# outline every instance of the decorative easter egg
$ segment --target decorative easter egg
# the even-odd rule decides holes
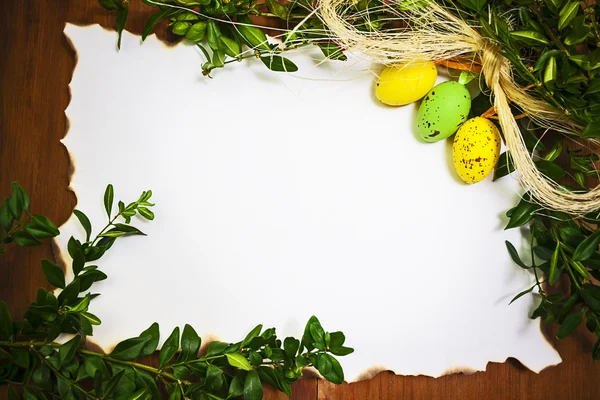
[[[381,73],[376,84],[376,97],[383,103],[394,106],[400,106],[412,103],[424,97],[431,89],[434,85],[437,77],[437,68],[433,62],[416,62],[408,64],[397,64],[386,67]]]
[[[465,122],[459,129],[454,139],[453,146],[453,155],[454,165],[458,174],[463,181],[470,184],[479,182],[487,177],[494,169],[498,160],[500,152],[501,139],[500,134],[495,124],[486,118],[476,117]]]
[[[436,142],[444,139],[455,133],[463,122],[467,119],[470,110],[471,102],[470,94],[464,85],[454,81],[448,81],[435,86],[425,97],[419,108],[418,115],[418,124],[417,126],[419,135],[425,142]]]

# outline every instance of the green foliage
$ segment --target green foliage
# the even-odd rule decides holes
[[[343,372],[338,361],[332,355],[348,355],[354,350],[343,346],[345,336],[340,332],[326,333],[314,316],[308,321],[303,339],[315,345],[304,346],[295,338],[278,339],[274,328],[264,330],[259,324],[237,343],[213,342],[208,345],[206,354],[200,355],[201,339],[192,326],[176,327],[165,341],[159,353],[159,369],[144,364],[142,359],[156,352],[160,337],[159,324],[154,323],[137,337],[129,338],[118,343],[109,355],[84,349],[85,338],[93,334],[93,326],[101,323],[99,318],[89,312],[90,303],[98,294],[85,293],[96,283],[107,276],[88,262],[100,259],[119,237],[144,234],[129,223],[135,215],[148,219],[154,218],[149,201],[152,191],[144,191],[137,200],[128,204],[118,201],[118,211],[114,212],[114,188],[109,184],[103,197],[108,220],[107,225],[92,239],[92,223],[82,211],[74,211],[85,232],[85,239],[69,238],[68,252],[72,259],[74,279],[67,283],[62,269],[48,260],[42,261],[42,268],[49,283],[64,290],[57,296],[40,287],[35,301],[28,308],[22,321],[13,320],[7,305],[0,301],[0,384],[9,383],[9,399],[21,398],[12,386],[23,385],[22,399],[42,399],[50,397],[68,399],[159,399],[163,390],[173,399],[261,399],[263,395],[263,382],[291,396],[291,384],[301,376],[303,367],[315,366],[325,378],[335,383],[343,383]],[[11,216],[17,221],[24,212],[28,217],[29,199],[26,192],[14,183],[12,197],[4,201]],[[61,334],[72,334],[71,339],[62,344],[53,341]],[[45,218],[37,216],[34,220],[50,229],[53,225]],[[8,237],[19,231],[12,230],[12,223],[4,225]]]
[[[591,217],[575,219],[568,215],[538,208],[538,211],[529,217],[531,237],[531,253],[532,265],[523,262],[516,249],[510,242],[506,242],[508,251],[515,264],[534,273],[536,284],[515,296],[511,303],[529,293],[541,298],[538,306],[532,313],[532,318],[540,318],[547,323],[554,323],[560,325],[557,335],[557,339],[562,339],[571,333],[586,320],[586,328],[600,339],[600,327],[597,322],[600,315],[600,288],[596,286],[593,279],[600,279],[600,231],[596,227],[597,220]],[[568,291],[563,293],[552,290],[553,294],[546,293],[546,285],[557,288],[560,280],[569,282]],[[591,354],[597,360],[600,355],[597,351]],[[511,212],[511,220],[517,211],[518,206]],[[543,274],[547,279],[540,279]]]
[[[281,56],[281,53],[312,44],[318,45],[326,57],[332,60],[347,60],[343,49],[335,43],[335,39],[324,36],[324,27],[315,15],[306,21],[306,29],[295,30],[293,25],[304,19],[313,6],[307,1],[293,1],[289,3],[276,0],[261,2],[254,0],[226,1],[216,0],[165,0],[160,5],[144,0],[140,0],[147,5],[159,9],[147,19],[141,40],[146,39],[161,21],[165,20],[173,34],[198,45],[205,59],[202,69],[205,76],[210,76],[214,69],[223,68],[228,64],[250,58],[259,58],[267,68],[276,72],[295,72],[299,68],[290,60]],[[281,45],[269,44],[265,29],[256,25],[249,16],[269,17],[283,21],[290,27],[282,35],[285,39]],[[129,2],[122,2],[115,0],[98,0],[105,9],[116,12],[116,27],[118,34],[118,47],[120,48],[122,32],[126,24]],[[384,15],[375,19],[365,18],[365,24],[378,29],[385,25],[385,19]],[[485,5],[485,0],[468,0],[479,6]]]
[[[30,200],[26,191],[19,185],[13,181],[11,195],[4,199],[0,207],[0,253],[5,253],[6,249],[5,245],[13,243],[19,246],[34,246],[42,244],[40,240],[57,236],[60,232],[55,225],[46,217],[30,213]]]

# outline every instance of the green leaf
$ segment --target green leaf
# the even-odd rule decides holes
[[[219,68],[223,67],[225,62],[226,58],[225,54],[219,49],[218,49],[213,52],[213,58],[212,62],[214,66],[214,67]]]
[[[251,19],[244,15],[238,17],[238,22],[239,22],[236,26],[237,30],[250,47],[260,50],[270,50],[267,38],[265,34],[261,29],[257,28]]]
[[[198,352],[201,345],[201,339],[191,325],[186,324],[184,327],[181,340],[181,345],[182,351],[180,359],[182,361],[186,361],[198,358]]]
[[[298,339],[291,337],[286,337],[284,341],[284,350],[287,356],[291,358],[295,357],[296,353],[297,353],[300,346],[300,342]]]
[[[207,351],[206,356],[210,356],[219,354],[223,353],[226,348],[229,347],[229,344],[224,342],[216,341],[212,341],[214,342],[209,343],[207,347]]]
[[[10,349],[11,359],[12,363],[22,368],[28,368],[30,363],[29,353],[27,349],[21,348],[12,348]]]
[[[260,366],[257,370],[261,381],[279,390],[282,388],[278,377],[273,368],[265,366]]]
[[[68,242],[67,248],[69,253],[72,258],[72,268],[75,276],[79,275],[84,266],[85,262],[85,255],[83,251],[81,243],[73,237],[71,237]]]
[[[117,344],[113,351],[110,353],[110,357],[117,360],[126,361],[132,361],[140,358],[141,353],[145,346],[152,338],[149,336],[145,336],[143,337],[138,337],[127,339]]]
[[[319,43],[318,45],[323,53],[328,59],[332,60],[347,61],[347,56],[343,52],[343,51],[339,46],[332,42],[325,43]]]
[[[313,339],[313,343],[319,344],[320,346],[324,348],[325,347],[325,343],[324,339],[325,337],[325,333],[322,327],[319,322],[314,322],[310,325],[309,330],[311,335]]]
[[[36,238],[38,239],[45,238],[55,237],[59,235],[59,231],[55,225],[46,217],[37,215],[32,215],[33,222],[26,224],[25,227],[26,231]]]
[[[229,389],[228,398],[233,398],[238,397],[242,395],[244,390],[244,385],[239,375],[234,375],[234,376],[230,384]]]
[[[110,379],[107,383],[105,388],[104,391],[105,398],[110,398],[110,397],[114,391],[115,392],[117,388],[119,383],[124,375],[126,369],[122,369],[110,378]]]
[[[10,210],[9,205],[9,200],[7,197],[3,202],[1,207],[0,208],[0,226],[3,227],[8,232],[12,226],[14,221],[14,218]]]
[[[82,312],[81,315],[84,318],[92,325],[99,325],[101,324],[101,320],[96,316],[93,314],[86,312]]]
[[[550,43],[549,42],[545,35],[540,32],[532,30],[520,30],[514,31],[509,32],[509,35],[524,44],[534,46],[546,45]]]
[[[86,373],[88,376],[93,377],[95,376],[98,370],[103,377],[109,377],[109,372],[103,359],[97,356],[86,356],[84,359],[83,365]]]
[[[107,10],[117,11],[123,8],[121,1],[122,0],[98,0],[98,2],[101,6]]]
[[[190,22],[184,21],[180,21],[175,23],[172,27],[172,32],[177,35],[181,36],[185,36],[192,25]]]
[[[558,27],[559,31],[567,27],[570,23],[576,16],[578,12],[581,4],[577,1],[572,1],[566,3],[560,11],[559,16]]]
[[[595,232],[582,241],[577,247],[573,255],[573,260],[577,261],[581,261],[586,260],[597,250],[600,243],[600,230]]]
[[[558,332],[556,336],[557,339],[562,339],[567,336],[571,333],[580,325],[584,318],[585,314],[585,309],[582,308],[578,311],[571,314],[566,317]]]
[[[151,399],[160,400],[160,395],[156,381],[149,373],[142,370],[136,370],[135,372],[136,380],[139,386],[145,386],[145,387],[151,395]]]
[[[565,175],[566,171],[556,163],[541,159],[535,162],[536,165],[539,171],[547,177],[557,182],[559,181],[561,177]]]
[[[560,276],[561,275],[557,273],[558,269],[558,263],[559,255],[561,244],[560,242],[557,242],[555,249],[552,254],[550,262],[550,271],[548,275],[548,278],[550,285],[554,285],[558,280]]]
[[[226,354],[227,359],[230,365],[235,368],[243,370],[248,371],[252,370],[252,367],[248,361],[242,354],[238,353],[233,353],[229,354]]]
[[[12,184],[12,189],[20,192],[20,194],[23,204],[23,209],[29,211],[30,201],[29,197],[27,193],[18,183],[14,182]]]
[[[129,2],[127,2],[125,7],[118,11],[116,19],[116,26],[118,34],[118,38],[117,47],[119,50],[121,46],[122,33],[124,29],[127,22],[128,16],[128,10]]]
[[[531,268],[523,263],[516,249],[512,244],[511,242],[505,240],[505,244],[511,258],[516,264],[522,268],[527,269]]]
[[[141,235],[145,236],[146,234],[139,230],[138,228],[128,225],[117,223],[118,224],[114,224],[114,230],[122,232],[124,232],[128,235]]]
[[[270,12],[278,17],[283,20],[287,20],[288,19],[288,15],[289,13],[286,7],[277,1],[275,0],[266,0],[266,4],[269,11]]]
[[[223,385],[225,381],[223,370],[215,365],[211,364],[208,364],[207,367],[205,386],[209,392],[214,392],[219,390]]]
[[[84,229],[86,233],[86,242],[90,240],[90,238],[92,231],[92,226],[90,221],[86,215],[82,212],[78,210],[74,209],[76,210],[73,210],[74,215],[76,216]]]
[[[163,368],[162,367],[168,363],[179,349],[179,342],[180,332],[179,327],[176,327],[171,334],[166,340],[161,349],[159,355],[159,367]]]
[[[149,17],[144,28],[142,35],[142,41],[144,41],[151,33],[157,23],[172,13],[172,11],[168,8],[164,8],[166,9],[161,10],[157,13]]]
[[[586,125],[584,129],[581,133],[581,137],[584,138],[600,138],[600,125],[596,122],[591,122]]]
[[[341,346],[337,347],[334,347],[330,348],[330,352],[335,355],[338,356],[345,356],[350,354],[354,352],[354,349],[349,347]]]
[[[106,188],[104,195],[104,205],[109,219],[111,218],[112,204],[113,206],[114,196],[114,192],[113,185],[109,184]]]
[[[159,324],[155,322],[147,329],[140,334],[139,337],[150,337],[149,341],[145,344],[140,353],[140,357],[146,357],[154,353],[157,348],[159,341]]]
[[[550,57],[546,65],[546,67],[544,71],[543,82],[545,83],[549,83],[555,81],[557,78],[558,73],[556,59],[555,57]]]
[[[58,351],[59,357],[59,368],[71,362],[75,356],[77,350],[82,336],[76,335],[70,340],[62,345],[61,346]]]
[[[509,150],[501,154],[495,168],[493,178],[493,182],[515,171],[515,169]]]
[[[221,35],[221,33],[216,22],[212,21],[208,21],[207,32],[207,41],[209,45],[210,48],[214,51],[219,50],[219,38]]]
[[[313,339],[310,332],[310,328],[312,324],[316,322],[320,324],[319,320],[315,316],[311,316],[306,325],[305,328],[302,339],[301,338],[301,343],[308,351],[312,351],[314,348],[313,343]]]
[[[137,210],[141,216],[148,220],[154,220],[155,216],[153,212],[147,208],[145,207],[138,207]]]
[[[548,151],[544,157],[544,160],[552,162],[553,161],[555,161],[562,152],[563,148],[562,141],[558,140],[557,140],[550,150]]]
[[[512,213],[508,224],[505,229],[509,229],[525,225],[526,223],[530,221],[533,216],[533,214],[539,207],[539,206],[527,200],[527,194],[523,196],[523,197]]]
[[[584,93],[584,95],[588,95],[600,92],[600,81],[599,77],[589,81],[589,85]]]
[[[263,362],[263,358],[259,353],[254,351],[250,351],[249,354],[249,360],[252,366],[260,366]]]
[[[533,290],[536,286],[537,285],[533,285],[532,287],[523,291],[518,294],[510,301],[509,305],[523,296],[533,291]]]
[[[586,304],[588,305],[590,309],[597,313],[600,312],[600,288],[592,284],[584,284],[582,287],[582,294]]]
[[[29,247],[39,245],[42,243],[35,238],[32,234],[26,231],[17,231],[12,233],[11,238],[17,245],[25,247]]]
[[[235,58],[239,57],[241,52],[241,48],[239,44],[235,41],[225,36],[219,36],[219,48],[226,54],[231,57]]]
[[[59,294],[58,299],[59,305],[63,305],[73,301],[77,297],[80,292],[80,280],[77,278],[67,285],[63,291]]]
[[[339,332],[334,332],[330,333],[330,342],[329,346],[333,348],[336,347],[342,346],[345,342],[345,336],[343,332],[337,331]]]
[[[276,55],[269,55],[267,56],[261,56],[260,58],[264,65],[271,70],[277,72],[295,72],[299,69],[292,61],[286,58]]]
[[[317,368],[319,372],[324,378],[333,383],[337,384],[341,384],[344,380],[344,376],[342,368],[338,361],[334,357],[330,355],[325,353],[320,355],[318,359]]]
[[[572,27],[568,36],[564,40],[565,45],[570,46],[579,44],[584,42],[588,36],[591,30],[591,28],[585,24],[585,17],[582,15],[578,16],[572,21],[571,26]]]
[[[59,288],[64,289],[65,287],[65,281],[64,274],[61,268],[55,264],[47,260],[42,260],[42,267],[45,276],[48,282],[52,285]]]
[[[204,38],[206,34],[208,23],[207,21],[201,21],[192,25],[188,30],[186,34],[186,39],[187,39],[195,43],[201,42]]]
[[[105,280],[108,277],[103,272],[96,270],[88,270],[83,274],[79,276],[80,280],[80,291],[82,292],[87,290],[91,287],[94,282]],[[88,268],[90,267],[85,267]]]
[[[172,390],[169,395],[168,400],[181,400],[182,396],[180,387],[178,385],[174,385],[173,389]]]
[[[32,375],[33,382],[39,387],[42,387],[46,385],[50,382],[51,378],[50,372],[49,368],[45,365],[42,364],[36,368]]]
[[[243,392],[244,400],[261,400],[263,396],[263,390],[257,370],[251,370],[247,375],[244,384],[244,388]]]
[[[254,338],[260,335],[261,329],[262,331],[263,325],[259,324],[250,331],[246,336],[242,342],[241,347],[247,347]]]
[[[8,199],[8,206],[11,213],[13,217],[17,220],[21,217],[25,204],[25,200],[23,197],[24,192],[16,182],[12,182],[12,191],[11,195]]]

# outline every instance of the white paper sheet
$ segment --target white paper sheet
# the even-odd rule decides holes
[[[88,214],[97,232],[106,222],[101,196],[107,183],[114,184],[117,200],[134,201],[142,190],[153,189],[156,218],[154,222],[132,221],[149,236],[120,240],[98,264],[110,277],[93,289],[103,294],[93,301],[91,310],[103,320],[92,339],[108,352],[119,340],[137,335],[155,321],[160,323],[163,341],[175,325],[192,324],[203,337],[237,342],[258,323],[277,328],[279,336],[300,335],[309,316],[317,315],[327,331],[343,330],[355,353],[340,359],[350,382],[369,369],[389,369],[396,373],[438,376],[454,371],[484,370],[488,362],[514,357],[536,372],[561,360],[540,331],[539,321],[527,319],[534,302],[530,295],[509,306],[510,299],[533,282],[529,273],[512,264],[503,242],[523,243],[518,230],[504,231],[504,212],[518,200],[517,184],[511,177],[470,186],[459,183],[452,169],[451,142],[424,145],[414,135],[415,107],[387,108],[374,101],[371,64],[358,60],[317,65],[321,57],[316,49],[289,54],[300,68],[295,74],[272,73],[256,59],[228,65],[211,79],[201,76],[202,55],[194,46],[167,47],[151,35],[142,45],[139,37],[124,31],[121,52],[115,50],[116,34],[98,26],[80,27],[68,24],[65,31],[79,56],[71,84],[72,100],[66,111],[71,125],[64,141],[75,165],[71,185],[78,198],[77,208]],[[64,250],[71,234],[83,238],[83,231],[73,217],[62,228],[57,243]],[[60,256],[70,262],[65,250]]]

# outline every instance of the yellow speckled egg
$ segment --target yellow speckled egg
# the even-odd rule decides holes
[[[376,85],[376,96],[384,104],[395,106],[400,106],[412,103],[422,98],[431,90],[435,83],[437,76],[437,68],[433,62],[415,62],[408,64],[397,64],[386,67],[380,75]]]
[[[479,182],[486,178],[494,169],[498,160],[500,152],[501,140],[500,134],[497,128],[490,120],[480,117],[476,117],[466,121],[459,129],[455,136],[453,144],[453,155],[454,165],[458,174],[463,181],[470,184]]]

